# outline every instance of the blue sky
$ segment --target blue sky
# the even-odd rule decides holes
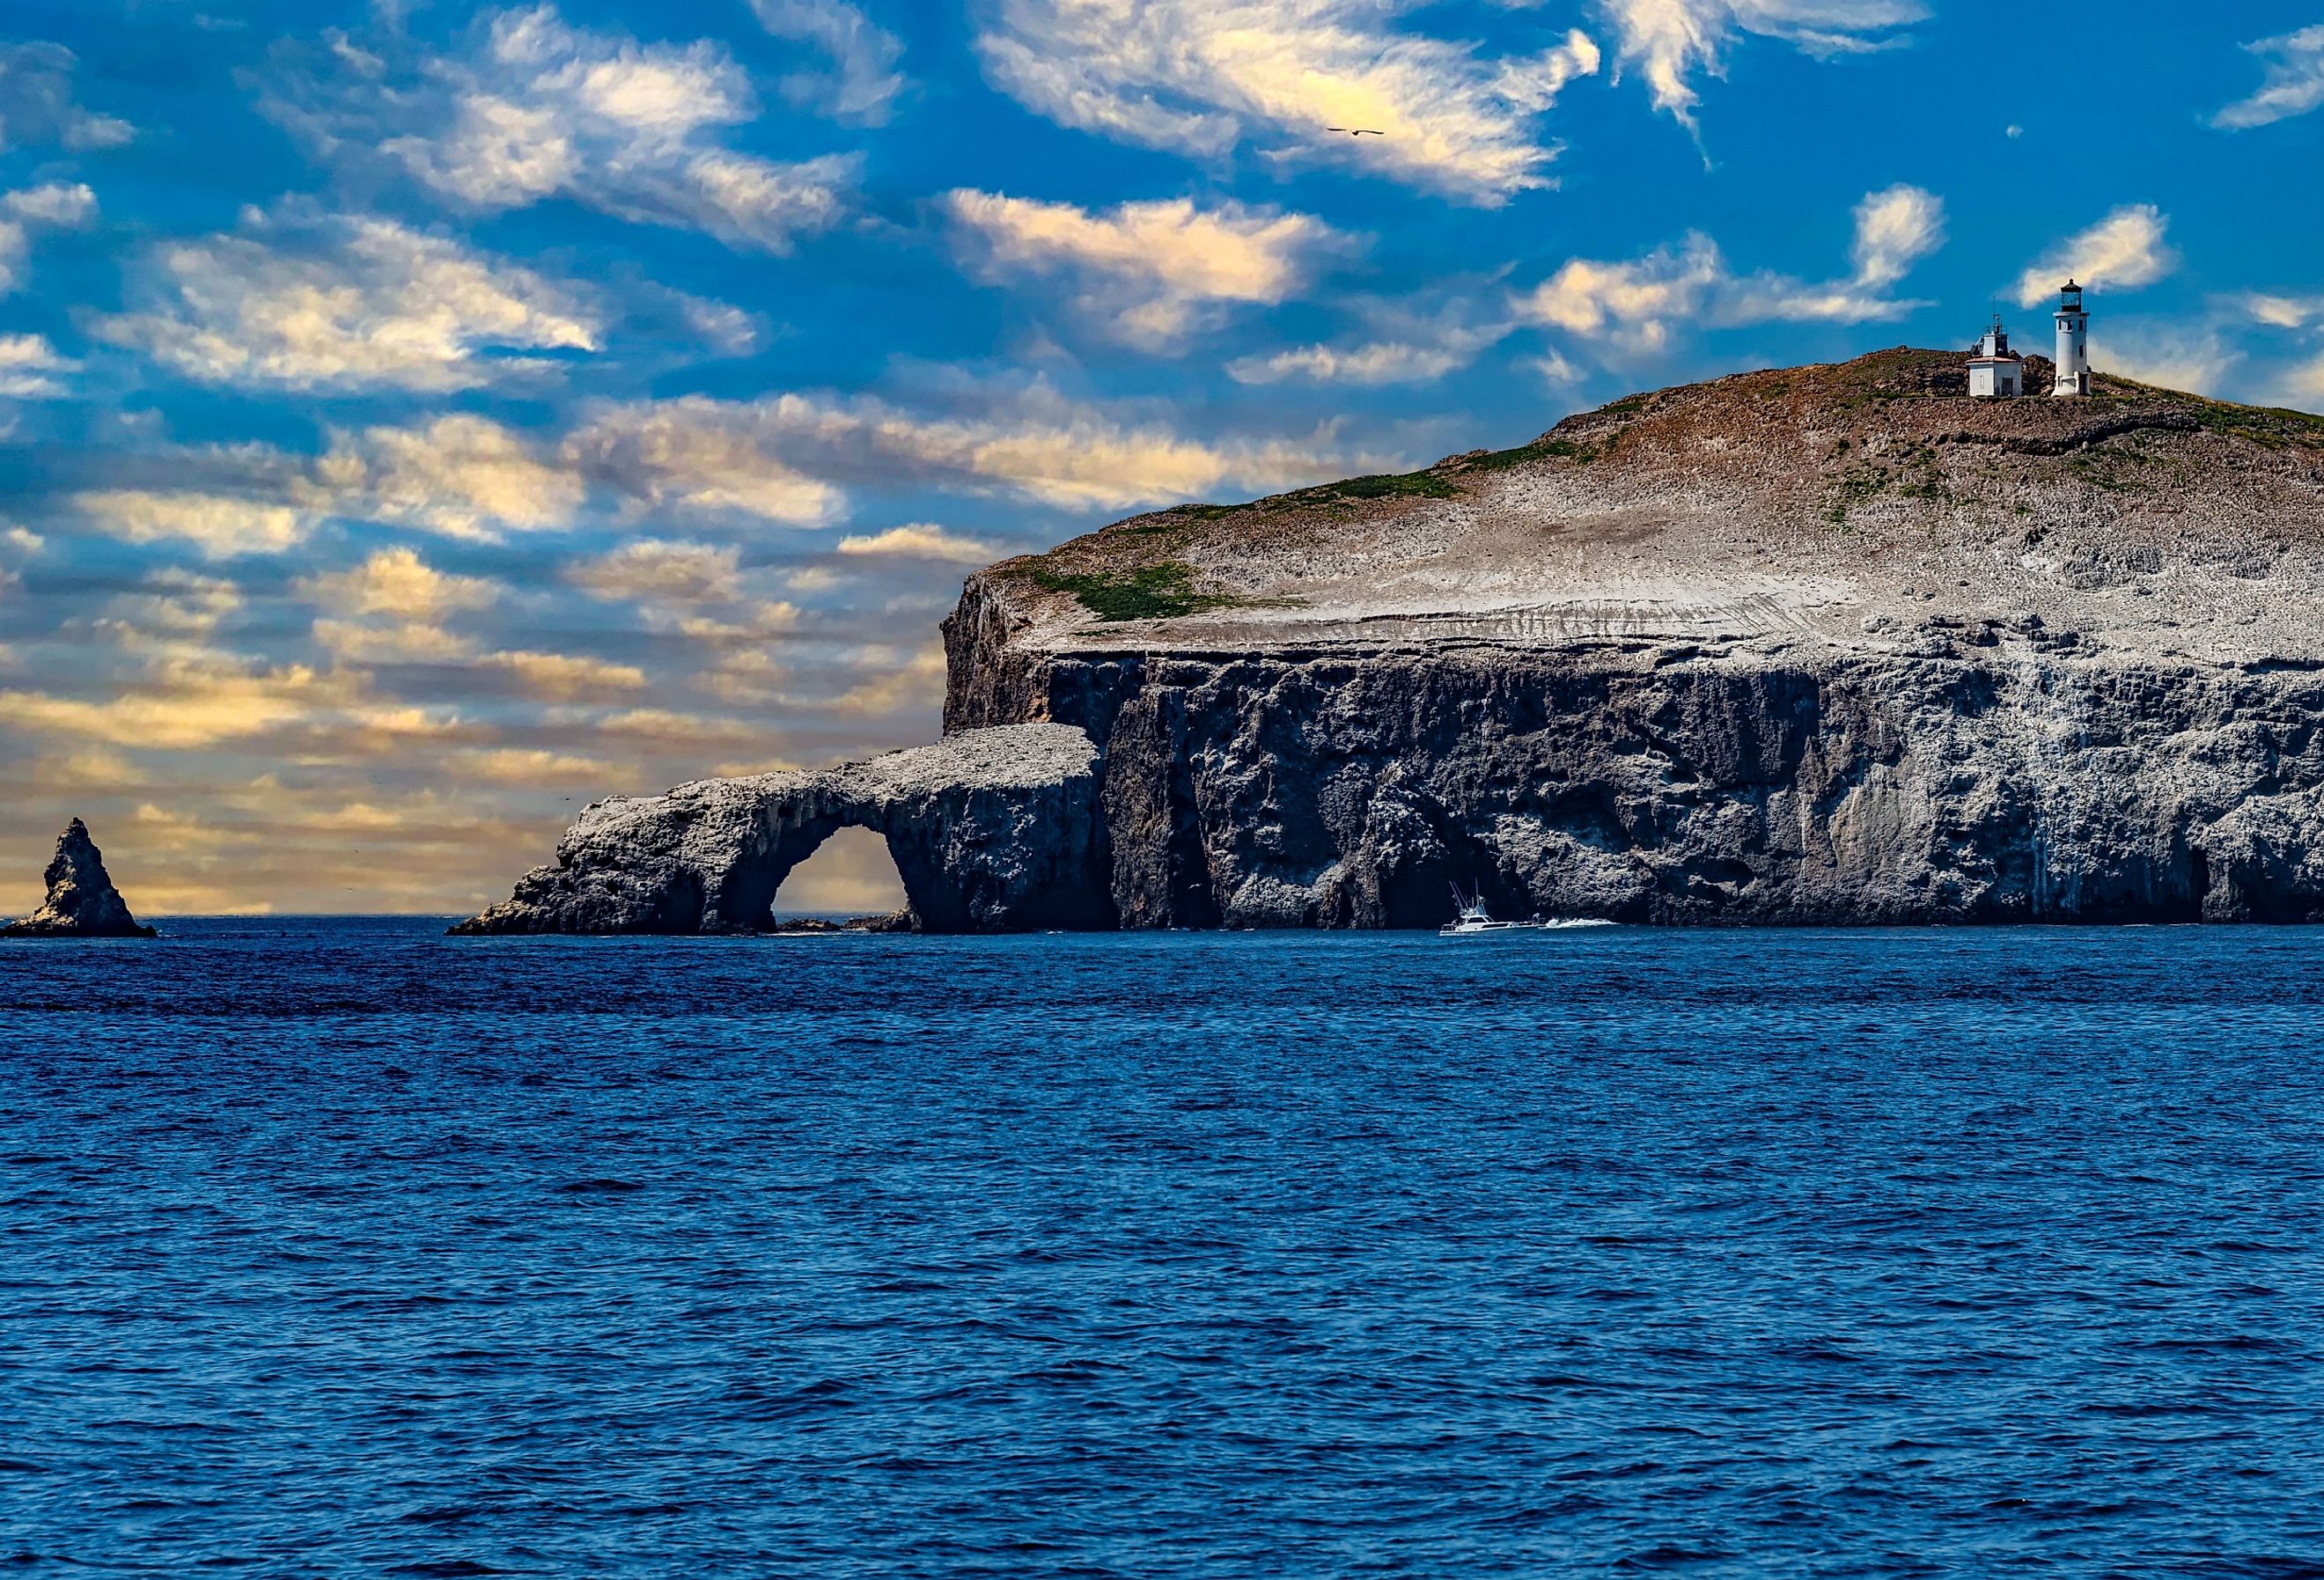
[[[2238,400],[2324,408],[2324,3],[2042,10],[1956,0],[704,0],[687,6],[15,0],[0,41],[0,897],[28,910],[49,840],[69,814],[87,817],[145,910],[464,910],[499,895],[586,799],[708,773],[817,763],[934,735],[943,685],[934,629],[968,568],[1157,504],[1251,494],[1528,439],[1566,413],[1643,387],[1904,344],[1966,346],[1996,305],[2038,346],[2049,288],[2070,271],[2089,283],[2098,365]],[[821,902],[876,899],[879,874],[839,863]]]

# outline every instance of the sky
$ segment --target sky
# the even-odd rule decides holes
[[[2324,0],[2034,8],[1964,0],[718,0],[468,5],[440,0],[12,0],[0,15],[0,911],[28,911],[62,823],[85,817],[140,913],[470,911],[500,897],[588,800],[706,776],[816,765],[935,738],[944,681],[936,627],[969,570],[1151,507],[1228,500],[1527,440],[1567,414],[1643,388],[1904,345],[1966,346],[1997,310],[2035,350],[2065,275],[2089,285],[2097,366],[2225,398],[2324,411]],[[784,906],[847,910],[891,899],[893,873],[869,836],[803,869]]]

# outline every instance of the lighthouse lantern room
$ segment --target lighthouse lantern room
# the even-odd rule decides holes
[[[2088,316],[2083,307],[2083,289],[2070,279],[2061,290],[2061,300],[2056,314],[2056,381],[2052,394],[2061,398],[2089,396],[2092,393],[2088,352]]]

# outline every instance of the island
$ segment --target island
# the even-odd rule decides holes
[[[1500,912],[1673,925],[2312,921],[2324,910],[2324,417],[2232,404],[2084,371],[2070,392],[2043,357],[2015,357],[2023,398],[1973,397],[1964,353],[1898,347],[1836,365],[1757,372],[1629,397],[1567,419],[1528,444],[1240,504],[1189,504],[1137,517],[973,575],[945,629],[949,678],[941,743],[832,770],[700,783],[592,806],[511,900],[457,929],[472,933],[761,930],[782,876],[842,825],[886,835],[919,929],[1417,928],[1446,920],[1455,883]]]

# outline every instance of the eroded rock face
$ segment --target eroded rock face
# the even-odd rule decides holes
[[[1038,707],[1103,738],[1111,891],[1123,926],[1433,927],[1449,915],[1449,884],[1480,890],[1497,915],[1544,914],[1670,924],[2324,920],[2324,673],[2303,669],[2206,670],[2065,655],[2015,633],[1948,656],[1476,649],[1364,655],[1047,657],[1030,677]]]
[[[1456,881],[1504,915],[1552,914],[1664,923],[2324,919],[2324,419],[2213,402],[2101,376],[2094,399],[1971,402],[1958,354],[1895,350],[1828,367],[1774,370],[1630,398],[1569,419],[1529,445],[1240,504],[1185,507],[1132,520],[973,576],[947,626],[949,729],[1038,718],[1084,725],[1102,746],[1109,887],[1122,925],[1408,927],[1445,920]]]
[[[559,841],[555,864],[536,869],[518,882],[512,899],[453,929],[456,933],[693,933],[760,930],[771,925],[770,903],[787,875],[840,827],[865,827],[886,836],[918,929],[948,933],[1112,926],[1097,810],[1096,748],[1083,730],[1056,724],[964,732],[937,744],[826,770],[689,783],[656,798],[617,798],[590,807]]]
[[[73,818],[58,841],[56,851],[43,875],[49,890],[43,905],[31,916],[0,929],[0,937],[25,938],[155,938],[154,929],[138,923],[106,871],[101,854],[81,819]]]

